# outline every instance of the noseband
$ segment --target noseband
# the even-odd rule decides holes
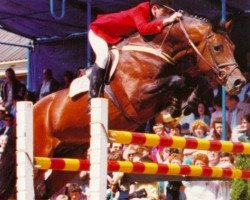
[[[228,63],[223,63],[219,64],[215,58],[215,56],[212,50],[212,48],[209,42],[209,39],[215,35],[213,34],[207,35],[206,38],[205,44],[203,50],[203,52],[206,46],[207,45],[213,61],[213,64],[210,64],[197,48],[194,44],[192,40],[190,38],[182,21],[180,19],[179,21],[181,30],[182,30],[189,43],[200,58],[201,59],[210,67],[217,76],[219,80],[222,84],[226,83],[228,79],[236,68],[238,68],[238,64],[236,62]],[[234,66],[232,70],[229,70],[231,71],[227,73],[223,68],[227,66]]]

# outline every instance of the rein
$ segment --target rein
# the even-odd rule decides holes
[[[190,38],[182,21],[180,19],[179,21],[181,30],[182,30],[189,43],[192,47],[198,56],[211,68],[218,77],[221,82],[224,83],[227,81],[228,77],[232,74],[234,70],[238,68],[238,64],[236,62],[228,63],[224,63],[220,64],[216,61],[215,56],[209,43],[209,39],[215,35],[213,34],[207,35],[206,37],[206,41],[203,49],[205,49],[205,47],[208,43],[209,47],[209,51],[213,60],[213,64],[211,64],[207,61],[194,44],[192,40]],[[221,68],[225,67],[226,66],[235,66],[229,73],[225,73],[227,72]]]
[[[136,51],[152,54],[161,58],[168,63],[172,65],[175,65],[176,63],[174,59],[169,55],[166,53],[161,50],[163,49],[156,49],[149,47],[140,46],[130,45],[126,45],[121,48],[122,51]]]
[[[206,38],[205,44],[203,50],[205,49],[206,45],[207,45],[213,61],[213,64],[209,63],[208,61],[202,54],[198,49],[190,38],[184,25],[182,21],[180,19],[179,21],[180,27],[186,38],[187,38],[188,42],[194,50],[200,59],[202,59],[213,71],[217,76],[220,82],[222,83],[226,83],[229,77],[233,72],[234,70],[238,68],[238,64],[236,62],[228,63],[223,63],[219,64],[216,60],[211,46],[209,43],[209,39],[215,35],[213,34],[207,35]],[[133,45],[126,45],[121,48],[122,51],[137,51],[151,54],[159,57],[169,64],[174,65],[176,64],[176,61],[170,55],[165,52],[162,51],[162,47],[173,25],[172,23],[171,26],[169,30],[164,37],[163,41],[161,43],[160,47],[156,49],[155,47],[148,47]],[[227,66],[235,66],[228,74],[223,68]]]

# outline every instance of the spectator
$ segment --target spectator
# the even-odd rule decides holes
[[[180,189],[182,185],[182,182],[180,181],[168,181],[167,190],[167,200],[176,200],[180,198]],[[170,164],[174,164],[181,165],[183,160],[183,156],[182,154],[178,154],[174,153],[172,154],[171,154],[169,158],[169,162]]]
[[[57,91],[59,88],[59,84],[57,80],[55,78],[54,80],[53,74],[51,70],[52,69],[44,69],[43,74],[43,81],[41,86],[40,87],[38,92],[39,96],[39,100],[44,97],[47,96],[47,95]]]
[[[15,72],[12,68],[8,68],[5,72],[6,80],[1,86],[1,95],[3,102],[3,104],[7,111],[10,111],[13,104],[13,99],[17,99],[17,97],[20,99],[24,99],[25,94],[26,90],[26,86],[17,79],[16,76]]]
[[[3,107],[0,103],[0,131],[3,127],[4,129],[5,122],[4,122],[6,111],[5,107]]]
[[[68,196],[63,194],[61,194],[57,196],[56,199],[57,200],[69,200]]]
[[[88,197],[89,193],[89,182],[90,178],[89,175],[89,171],[81,171],[79,175],[79,177],[81,181],[81,186],[82,190],[87,197]],[[90,149],[89,147],[86,153],[86,155],[85,155],[87,160],[90,160]]]
[[[211,87],[213,91],[213,99],[217,99],[221,101],[222,99],[222,86],[216,81],[218,80],[214,80],[212,81],[211,82]]]
[[[218,189],[218,185],[216,181],[188,181],[190,182],[183,181],[183,185],[185,186],[185,192],[187,200],[201,200],[199,199],[206,200],[216,200],[217,196]],[[199,153],[194,156],[193,161],[194,165],[202,167],[204,167],[208,166],[209,161],[207,155],[205,154]]]
[[[153,126],[153,129],[154,133],[160,136],[166,136],[167,134],[167,133],[163,124],[158,124],[160,123],[156,124]]]
[[[208,129],[208,125],[202,120],[197,120],[193,122],[192,126],[193,136],[199,138],[204,138],[207,134]]]
[[[130,189],[129,199],[134,200],[141,199],[158,200],[159,198],[159,186],[157,182],[153,182],[143,183],[136,182],[133,184],[131,184]],[[133,162],[153,162],[147,157],[142,157],[142,155],[138,154],[133,158]]]
[[[160,147],[162,146],[155,146],[157,147],[153,147],[151,151],[151,157],[154,162],[161,163],[165,162],[169,155],[169,151],[170,152],[168,148]],[[167,134],[165,127],[162,123],[158,123],[154,125],[153,128],[154,133],[160,136],[166,136]]]
[[[4,127],[0,130],[0,135],[5,135],[10,136],[12,134],[15,127],[14,126],[14,118],[12,114],[6,114],[5,117],[4,121],[5,121]]]
[[[27,90],[25,94],[24,100],[27,101],[31,101],[34,105],[36,103],[37,99],[37,97],[36,92],[29,91]]]
[[[220,152],[219,155],[220,153],[219,158],[219,163],[216,165],[219,167],[230,168],[234,168],[234,158],[232,154],[227,152]]]
[[[220,158],[220,153],[215,151],[207,151],[207,155],[209,160],[209,166],[212,167],[216,166],[219,162]]]
[[[231,182],[231,181],[224,180],[222,181],[219,180],[218,183],[218,192],[217,199],[215,200],[222,200],[231,199],[230,196],[231,188],[230,190]],[[234,161],[233,156],[229,153],[221,152],[220,155],[220,160],[216,167],[229,168],[234,168]]]
[[[24,100],[19,97],[16,97],[12,99],[14,100],[11,102],[13,102],[11,108],[8,113],[12,115],[13,115],[14,119],[16,119],[17,106],[17,102],[20,101]]]
[[[248,115],[245,115],[242,119],[241,125],[239,129],[238,130],[238,136],[239,134],[238,140],[242,142],[245,142],[250,143],[250,114],[246,114]],[[236,133],[235,134],[236,136]]]
[[[111,184],[109,189],[107,191],[107,198],[105,199],[110,200],[118,200],[120,199],[120,195],[119,188],[118,184]]]
[[[208,107],[208,108],[210,111],[211,112],[213,108],[213,103],[215,99],[218,99],[220,102],[222,98],[222,88],[219,84],[216,79],[211,79],[209,80],[210,84],[209,83],[210,87],[207,90],[202,96],[202,101],[204,101]]]
[[[127,149],[126,147],[125,150],[123,152],[123,159],[127,161],[131,161],[131,163],[133,158],[137,152],[137,150],[138,146],[134,145],[130,145],[132,144],[128,145]]]
[[[170,155],[170,149],[167,147],[160,147],[157,149],[156,156],[156,162],[159,163],[168,163],[168,159]],[[154,158],[153,160],[155,161]]]
[[[200,120],[197,120],[193,122],[192,127],[193,133],[193,137],[199,138],[201,139],[206,137],[207,129],[208,131],[207,125],[204,121]],[[193,156],[194,155],[199,152],[201,152],[201,151],[193,149],[184,149],[183,153],[184,155],[184,163],[187,164],[192,164],[192,160]]]
[[[68,71],[65,71],[64,76],[63,74],[64,83],[63,90],[65,88],[69,88],[70,85],[74,78],[74,74],[70,71],[66,70]]]
[[[239,99],[237,95],[229,95],[231,96],[227,96],[226,106],[228,110],[227,111],[226,115],[227,119],[227,121],[229,124],[232,130],[239,124],[240,124],[240,121],[245,114],[246,111],[241,108],[238,107]]]
[[[214,120],[214,119],[219,117],[222,118],[222,104],[221,99],[217,98],[215,100],[214,98],[213,104],[214,110],[215,108],[214,113],[213,111],[211,115],[210,126],[212,126],[212,124]]]
[[[110,152],[108,155],[108,160],[111,161],[119,161],[123,160],[122,157],[122,151],[112,151],[114,152]],[[119,173],[121,172],[108,172],[107,176],[108,182],[109,187],[114,186],[115,188],[117,183],[114,184],[113,178],[113,174]],[[117,187],[118,189],[118,184]],[[112,192],[111,190],[110,192]],[[123,174],[122,175],[123,177]]]
[[[183,117],[180,122],[181,126],[185,126],[183,128],[187,130],[187,127],[189,127],[189,130],[192,135],[192,131],[191,126],[195,120],[195,117],[193,111],[190,115],[186,116]],[[189,133],[188,135],[190,135]]]
[[[79,185],[80,184],[74,183],[70,183],[67,188],[68,195],[70,200],[84,200],[86,199],[84,195],[82,194],[82,190]]]
[[[186,137],[192,136],[190,129],[190,125],[187,123],[185,123],[181,125],[181,135],[185,137],[188,136]]]
[[[181,126],[179,123],[177,126],[173,127],[170,128],[170,132],[169,135],[172,136],[181,136]]]
[[[238,95],[240,102],[245,102],[250,103],[249,100],[250,100],[249,96],[250,98],[250,74],[249,72],[245,72],[244,75],[247,81],[247,82],[242,88],[239,94]]]
[[[118,151],[121,151],[123,149],[123,145],[119,143],[110,143],[109,151],[110,153]]]
[[[220,117],[216,118],[215,118],[213,122],[211,127],[210,134],[207,138],[208,139],[213,139],[218,140],[222,139],[222,118]],[[231,129],[228,123],[226,121],[226,140],[229,141],[231,140]]]
[[[197,107],[197,110],[194,112],[195,120],[201,120],[205,122],[209,127],[210,123],[210,113],[207,106],[206,106],[204,102],[200,102]]]
[[[4,151],[7,144],[8,138],[8,136],[6,135],[0,135],[0,160],[2,155],[2,154]]]

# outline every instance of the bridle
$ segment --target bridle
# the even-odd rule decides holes
[[[201,60],[203,60],[212,70],[216,75],[218,80],[221,84],[225,84],[233,72],[238,68],[238,64],[236,62],[228,63],[220,63],[216,60],[215,55],[212,49],[212,47],[209,41],[209,39],[213,37],[215,34],[213,33],[207,34],[205,40],[206,38],[205,43],[203,48],[201,52],[197,47],[196,47],[194,43],[190,38],[188,33],[182,21],[183,20],[178,20],[181,29],[188,41],[188,42],[193,49]],[[145,43],[150,47],[143,46],[131,45],[127,45],[123,46],[120,50],[127,51],[137,51],[152,54],[161,58],[166,62],[172,65],[176,65],[176,61],[170,55],[163,51],[162,47],[166,40],[174,24],[173,22],[170,26],[161,43],[157,48],[153,45],[147,42]],[[212,65],[202,54],[202,53],[205,49],[207,45],[213,62]],[[227,66],[235,66],[228,72],[223,68]]]
[[[180,19],[179,21],[180,27],[188,41],[191,46],[199,57],[201,59],[210,67],[217,76],[219,80],[222,84],[226,83],[229,77],[234,71],[234,70],[238,68],[238,64],[236,62],[228,63],[218,63],[216,59],[210,43],[209,40],[210,38],[214,36],[214,34],[213,33],[209,34],[207,34],[205,43],[203,49],[204,52],[205,47],[208,46],[209,51],[211,55],[212,61],[213,59],[213,64],[209,63],[199,50],[197,48],[194,44],[192,40],[190,38],[182,21]],[[227,73],[223,68],[226,66],[235,66]]]

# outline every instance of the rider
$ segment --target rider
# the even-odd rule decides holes
[[[108,14],[100,16],[94,21],[90,25],[89,37],[89,41],[96,56],[95,65],[94,63],[93,67],[90,80],[90,98],[96,97],[100,96],[101,92],[102,85],[104,81],[105,68],[108,61],[109,55],[109,46],[117,43],[124,38],[137,31],[142,35],[151,35],[156,34],[161,32],[164,26],[168,25],[174,22],[182,17],[182,14],[173,10],[170,6],[173,0],[152,0],[149,2],[145,2],[138,5],[128,10],[115,13]],[[153,19],[157,19],[163,16],[163,15],[167,15],[168,17],[157,20],[152,21]]]
[[[165,25],[171,24],[182,16],[181,13],[176,12],[172,15],[161,20],[151,21],[153,19],[158,18],[165,14],[170,14],[174,12],[169,6],[171,4],[171,0],[151,0],[151,2],[145,2],[140,4],[135,7],[128,10],[117,13],[108,14],[100,16],[94,21],[90,25],[89,37],[89,41],[96,56],[96,60],[93,68],[91,76],[90,93],[90,97],[96,97],[100,95],[100,88],[104,80],[103,79],[105,68],[108,60],[109,54],[109,46],[118,43],[122,39],[137,31],[142,35],[150,35],[160,33]]]

